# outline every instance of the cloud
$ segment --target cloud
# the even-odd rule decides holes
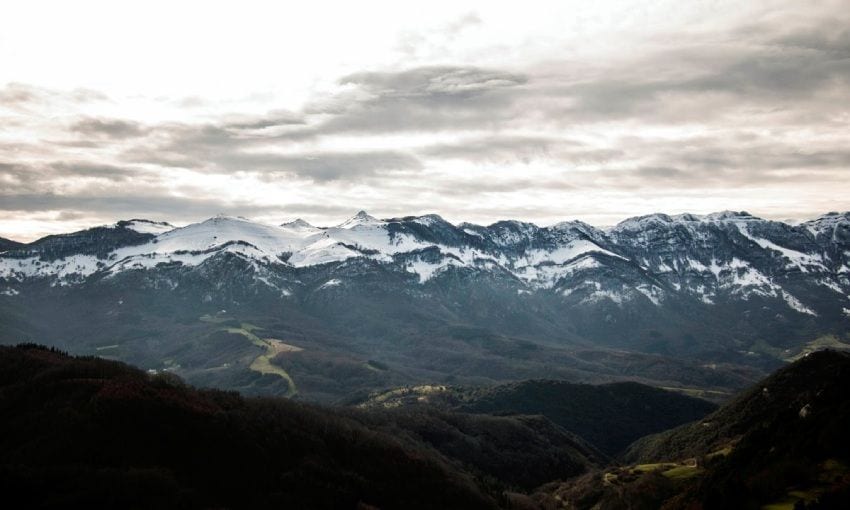
[[[418,67],[399,71],[354,73],[339,80],[340,85],[353,87],[354,91],[328,102],[320,102],[308,106],[308,112],[329,114],[329,118],[318,124],[315,129],[316,134],[353,133],[382,133],[402,131],[418,132],[465,128],[479,129],[493,126],[516,115],[512,108],[518,91],[529,80],[526,75],[506,71],[458,66]]]
[[[297,113],[286,110],[273,110],[262,116],[254,116],[236,115],[234,119],[228,121],[224,127],[229,129],[240,130],[250,130],[265,129],[283,126],[299,126],[305,124],[305,120],[304,116]]]
[[[86,118],[75,122],[69,129],[72,132],[85,136],[99,137],[104,136],[109,138],[118,139],[138,137],[146,135],[149,129],[137,122],[127,120],[115,119]]]
[[[273,207],[254,204],[246,201],[232,201],[207,197],[203,198],[127,192],[120,194],[73,193],[69,194],[43,193],[4,195],[0,205],[0,210],[29,212],[48,211],[62,211],[82,215],[102,214],[110,218],[151,217],[173,218],[177,220],[209,217],[219,213],[249,215],[263,214],[272,211],[278,211],[280,207]]]
[[[0,90],[0,105],[7,107],[13,107],[38,100],[42,95],[38,89],[18,83],[10,83]]]
[[[445,26],[443,30],[452,37],[456,36],[460,33],[470,28],[481,24],[482,20],[476,12],[468,12],[456,20],[451,22]]]
[[[229,174],[242,173],[256,174],[265,179],[275,179],[288,175],[314,181],[358,180],[388,172],[421,169],[423,164],[414,156],[401,151],[387,150],[365,151],[340,151],[284,152],[280,150],[282,144],[276,136],[245,134],[228,123],[220,126],[214,125],[195,126],[183,125],[164,125],[156,128],[158,140],[151,143],[145,141],[126,150],[123,155],[131,162],[190,169],[211,173]],[[249,121],[240,122],[239,126],[258,125]]]
[[[510,135],[497,135],[486,137],[479,137],[454,143],[435,144],[424,147],[418,151],[420,155],[438,160],[449,159],[478,163],[505,164],[516,162],[527,164],[537,161],[550,161],[565,165],[581,165],[591,163],[603,163],[615,159],[623,154],[620,150],[594,147],[572,139],[540,136]]]
[[[8,82],[0,91],[0,108],[6,108],[12,110],[27,110],[34,106],[43,107],[49,104],[65,103],[82,104],[108,100],[108,96],[101,92],[85,88],[79,88],[68,91],[60,91],[18,82]]]
[[[499,41],[463,54],[453,48],[486,31],[490,17],[474,13],[448,18],[431,29],[404,37],[405,59],[322,80],[330,85],[301,100],[275,102],[269,94],[221,104],[211,97],[157,97],[156,108],[176,108],[172,115],[146,114],[91,90],[58,91],[14,82],[0,88],[0,183],[4,210],[55,211],[108,218],[152,213],[182,218],[225,212],[261,217],[306,215],[321,222],[365,207],[400,216],[422,210],[460,219],[492,220],[512,214],[531,220],[579,213],[586,220],[699,207],[766,210],[794,213],[847,208],[846,189],[850,164],[850,132],[846,130],[850,100],[850,35],[848,14],[832,5],[823,7],[761,9],[721,26],[708,20],[663,32],[650,25],[637,39],[579,40],[578,47],[559,46],[556,38],[530,33],[534,48],[544,49],[524,60],[503,58]]]
[[[559,147],[581,145],[573,140],[560,140],[553,137],[537,136],[514,136],[498,135],[487,137],[480,137],[460,142],[436,144],[425,147],[419,150],[421,155],[438,159],[455,159],[469,161],[496,163],[510,161],[517,161],[528,162],[534,159],[547,158]]]
[[[335,181],[340,180],[357,181],[363,178],[396,171],[417,170],[422,168],[421,162],[411,155],[393,151],[334,153],[327,152],[308,154],[285,155],[269,154],[240,154],[231,156],[230,166],[243,165],[250,171],[260,172],[265,179],[272,179],[283,174],[293,174],[314,181]]]
[[[60,161],[49,163],[18,163],[0,162],[0,181],[4,182],[5,187],[4,191],[12,191],[21,186],[26,186],[35,189],[44,188],[52,182],[68,180],[72,181],[82,178],[94,178],[107,181],[120,182],[139,177],[140,169],[129,167],[123,167],[106,164],[80,161],[72,161],[64,162]]]
[[[568,122],[584,121],[639,120],[643,122],[700,122],[730,114],[791,112],[796,111],[811,119],[813,115],[825,119],[835,115],[835,100],[850,100],[850,37],[845,30],[834,37],[822,37],[814,27],[779,33],[771,27],[749,27],[746,38],[739,34],[688,41],[688,35],[673,36],[663,47],[636,56],[607,63],[585,63],[582,67],[565,69],[555,62],[537,71],[548,76],[538,91],[552,102],[551,114]]]

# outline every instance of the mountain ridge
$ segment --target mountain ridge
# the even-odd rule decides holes
[[[242,322],[264,328],[266,337],[299,347],[269,359],[272,364],[298,371],[308,394],[331,400],[345,398],[343,391],[374,390],[411,383],[441,383],[452,377],[465,384],[488,384],[531,377],[566,378],[585,383],[632,379],[660,386],[728,393],[827,338],[846,348],[850,329],[850,213],[832,213],[799,225],[763,220],[741,212],[725,212],[704,217],[656,215],[630,220],[605,231],[574,220],[546,227],[506,220],[488,226],[454,225],[435,215],[378,220],[364,212],[341,226],[319,228],[297,223],[267,225],[225,215],[178,228],[139,219],[43,239],[0,255],[0,321],[9,326],[0,332],[0,343],[14,343],[34,337],[76,353],[103,353],[156,370],[175,370],[186,378],[201,377],[205,384],[237,384],[255,356],[264,355],[258,339],[242,334],[222,337],[221,326],[202,318],[220,316],[238,331]],[[345,364],[358,384],[335,384],[328,375],[326,362]],[[214,351],[204,360],[207,342],[225,342],[235,358],[223,361]],[[370,370],[369,359],[394,368],[386,371]],[[629,367],[627,352],[640,360]],[[667,367],[666,371],[653,366],[650,359]]]
[[[619,461],[601,471],[545,486],[538,492],[539,501],[555,501],[580,510],[596,508],[623,508],[638,500],[644,508],[685,509],[689,508],[720,509],[730,508],[753,509],[775,508],[830,509],[846,508],[850,500],[850,443],[845,435],[850,423],[850,410],[845,389],[850,379],[850,354],[823,349],[808,355],[776,371],[702,419],[656,434],[643,437],[631,445]]]
[[[756,218],[748,213],[727,211],[701,216],[655,214],[630,218],[605,231],[580,222],[561,222],[547,228],[516,221],[500,221],[485,227],[468,224],[456,226],[435,215],[379,220],[362,211],[336,227],[318,228],[299,220],[278,226],[266,225],[237,217],[219,216],[182,227],[143,220],[122,221],[110,227],[97,227],[69,234],[49,236],[0,254],[0,277],[8,282],[36,277],[76,279],[165,263],[196,265],[219,253],[232,253],[268,265],[279,264],[296,268],[341,264],[353,258],[366,258],[397,266],[418,276],[420,284],[453,267],[485,271],[497,267],[517,279],[523,290],[559,290],[565,297],[579,289],[588,301],[646,299],[656,305],[669,294],[684,293],[712,305],[716,295],[728,290],[746,300],[752,294],[780,299],[796,312],[817,317],[820,313],[798,296],[790,284],[777,283],[776,277],[805,273],[818,273],[817,284],[839,293],[847,293],[850,270],[850,213],[830,213],[796,226]],[[626,261],[635,278],[643,281],[630,291],[563,284],[575,275],[612,266],[611,258]]]

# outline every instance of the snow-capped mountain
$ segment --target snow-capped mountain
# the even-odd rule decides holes
[[[850,215],[831,213],[797,226],[758,219],[746,213],[724,212],[704,216],[656,214],[628,219],[605,231],[577,221],[547,227],[507,220],[486,227],[468,224],[452,225],[436,215],[379,220],[362,211],[336,227],[318,228],[300,219],[277,226],[259,224],[243,218],[220,216],[180,228],[139,219],[61,236],[52,236],[0,254],[0,277],[9,288],[32,278],[48,278],[58,285],[80,283],[95,275],[108,276],[122,271],[153,269],[159,264],[197,266],[220,254],[231,253],[257,264],[282,270],[341,264],[360,257],[416,275],[414,283],[423,284],[452,268],[479,271],[495,271],[513,276],[519,291],[532,292],[554,289],[565,296],[586,288],[585,300],[608,300],[616,303],[642,296],[654,303],[682,294],[696,297],[709,305],[720,294],[746,299],[752,295],[780,297],[795,311],[817,316],[817,312],[794,295],[791,283],[803,280],[836,293],[836,303],[847,300],[850,263]],[[630,274],[642,281],[629,286]],[[609,273],[604,280],[593,275]]]
[[[221,308],[245,306],[273,309],[283,306],[354,334],[371,335],[392,310],[397,320],[416,329],[428,324],[472,323],[548,342],[585,342],[636,348],[651,352],[702,352],[719,346],[747,354],[762,340],[781,350],[826,333],[844,333],[850,329],[850,213],[831,213],[798,225],[760,219],[743,212],[672,216],[656,214],[629,219],[604,230],[575,220],[544,227],[517,221],[501,221],[488,226],[449,223],[437,215],[378,219],[362,211],[336,227],[317,227],[299,219],[271,226],[236,217],[219,216],[183,227],[137,219],[13,246],[0,254],[0,299],[12,304],[63,296],[169,292],[184,302]]]

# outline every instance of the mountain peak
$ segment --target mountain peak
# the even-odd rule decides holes
[[[674,220],[671,216],[661,213],[654,213],[646,215],[632,217],[622,221],[613,228],[614,231],[631,231],[642,230],[653,224],[668,224],[673,222]]]
[[[318,230],[318,227],[314,226],[308,222],[298,217],[297,219],[284,223],[279,226],[295,230]]]
[[[220,213],[202,222],[203,223],[210,223],[233,222],[252,222],[249,219],[241,216],[233,216],[222,213]]]
[[[590,230],[596,230],[597,228],[585,222],[578,220],[568,220],[559,222],[549,227],[554,230],[569,230],[573,229]]]
[[[745,211],[735,211],[725,210],[706,215],[705,220],[713,221],[734,220],[758,220],[758,218]]]
[[[363,225],[376,224],[382,223],[381,221],[374,217],[370,215],[364,210],[361,210],[355,215],[338,226],[338,228],[350,229],[351,228]]]

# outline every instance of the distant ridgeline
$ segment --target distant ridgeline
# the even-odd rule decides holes
[[[435,215],[378,220],[362,212],[337,227],[318,228],[300,220],[273,227],[238,218],[218,217],[181,228],[140,219],[42,239],[25,245],[3,242],[0,260],[0,343],[13,344],[31,339],[74,352],[126,361],[149,370],[174,372],[196,384],[236,389],[246,393],[287,395],[326,402],[392,387],[434,383],[465,387],[534,378],[592,382],[634,380],[720,401],[786,362],[819,347],[847,348],[850,313],[850,213],[832,213],[799,225],[763,220],[742,212],[670,216],[659,214],[630,219],[604,230],[574,220],[547,227],[507,220],[489,225],[452,224]]]

